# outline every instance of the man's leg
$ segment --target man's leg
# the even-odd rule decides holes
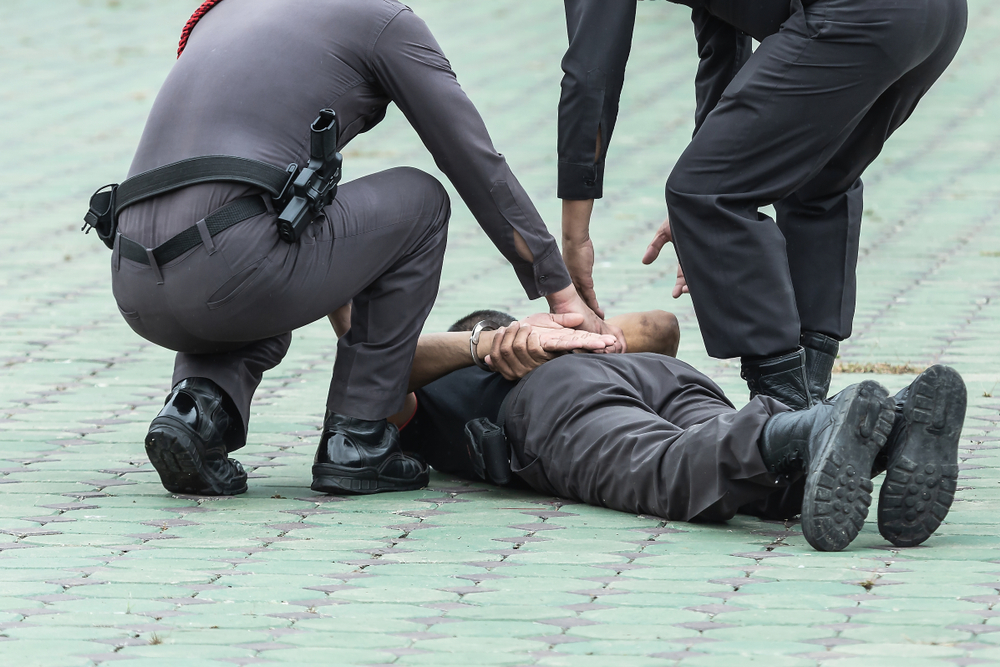
[[[515,450],[514,471],[535,489],[627,512],[651,514],[674,520],[724,520],[734,516],[739,506],[769,496],[787,484],[766,470],[756,443],[768,418],[788,409],[772,399],[759,397],[738,412],[712,380],[682,362],[658,355],[624,355],[570,355],[547,363],[530,374],[510,397],[505,416],[505,430]]]
[[[769,218],[760,214],[758,207],[784,199],[815,178],[849,140],[880,96],[909,72],[960,42],[964,16],[960,0],[936,0],[928,11],[917,7],[926,3],[855,3],[844,0],[817,0],[804,8],[800,5],[778,33],[765,39],[726,91],[677,164],[667,184],[667,202],[676,243],[709,353],[717,357],[740,356],[753,361],[789,354],[798,348],[801,328],[784,236]]]
[[[802,333],[802,343],[811,362],[807,366],[810,388],[820,393],[819,399],[825,398],[829,385],[829,372],[838,349],[837,343],[851,336],[856,298],[856,269],[863,205],[862,171],[877,157],[889,136],[905,122],[923,96],[949,65],[959,45],[965,26],[964,13],[957,12],[947,34],[930,57],[908,72],[881,94],[834,156],[815,177],[775,205],[778,226],[785,238],[790,272]]]
[[[226,445],[229,452],[244,446],[249,423],[251,399],[265,372],[277,366],[286,354],[291,341],[291,332],[249,344],[234,351],[217,354],[192,354],[178,353],[175,358],[172,387],[189,378],[202,378],[213,381],[231,401],[231,408],[235,408],[238,417],[242,422],[242,431],[238,442]]]

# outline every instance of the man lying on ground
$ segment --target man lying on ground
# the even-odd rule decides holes
[[[629,353],[624,355],[569,354],[557,357],[541,348],[539,338],[573,322],[538,314],[518,323],[505,314],[481,310],[456,323],[450,332],[419,337],[406,408],[392,418],[401,428],[402,447],[445,473],[504,483],[504,470],[490,467],[497,441],[489,433],[492,424],[501,427],[507,441],[501,445],[513,484],[599,506],[684,521],[726,521],[738,512],[785,519],[801,514],[806,541],[819,550],[842,550],[859,534],[871,503],[872,477],[886,471],[879,499],[878,526],[882,535],[898,547],[923,543],[939,527],[953,500],[957,478],[957,446],[966,408],[966,387],[957,372],[945,366],[932,366],[890,400],[886,389],[872,380],[856,384],[809,410],[794,411],[768,396],[757,396],[738,411],[711,379],[675,357],[678,335],[674,316],[659,311],[632,314],[610,320],[624,331]],[[497,327],[489,342],[470,343],[483,328]]]

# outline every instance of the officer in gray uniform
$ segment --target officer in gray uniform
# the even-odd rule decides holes
[[[652,262],[665,242],[673,239],[683,271],[673,296],[689,289],[708,353],[717,358],[740,357],[751,392],[773,396],[795,409],[825,398],[840,341],[850,336],[856,298],[856,269],[862,208],[862,173],[950,63],[961,42],[967,24],[967,0],[673,0],[691,7],[701,61],[695,82],[697,105],[694,137],[666,181],[668,219],[652,243],[643,262]],[[598,305],[590,292],[593,251],[587,232],[593,200],[601,197],[604,163],[613,133],[635,19],[636,1],[565,0],[569,37],[559,111],[559,196],[563,201],[564,257],[575,282],[594,309]],[[759,210],[771,203],[777,210],[777,225]],[[751,36],[761,44],[752,52]]]
[[[211,1],[189,21],[179,58],[156,98],[129,173],[148,180],[172,168],[187,185],[137,202],[122,209],[112,257],[113,292],[123,317],[140,336],[177,352],[171,395],[146,437],[146,450],[168,491],[204,494],[232,494],[246,491],[246,472],[227,454],[245,444],[251,400],[264,372],[278,364],[288,349],[292,330],[321,318],[353,300],[352,330],[339,342],[321,441],[313,471],[313,490],[358,493],[419,488],[428,481],[425,464],[400,452],[397,430],[384,420],[401,406],[417,337],[437,293],[450,209],[445,189],[432,177],[413,168],[392,169],[345,183],[294,243],[281,240],[275,222],[281,205],[275,191],[211,174],[196,183],[201,162],[174,163],[206,156],[234,156],[249,164],[306,165],[311,155],[310,123],[322,108],[333,110],[339,123],[338,149],[380,122],[393,101],[401,110],[493,242],[511,264],[528,298],[547,297],[551,310],[585,313],[589,329],[605,328],[576,294],[553,238],[492,140],[426,25],[405,6],[392,0]]]

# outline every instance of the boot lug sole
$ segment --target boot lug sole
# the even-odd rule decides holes
[[[226,496],[242,494],[248,490],[246,474],[235,474],[229,479],[224,479],[210,471],[204,463],[201,453],[186,431],[164,420],[154,420],[145,439],[145,450],[150,461],[159,475],[163,486],[168,492],[196,495]]]
[[[945,518],[954,499],[959,474],[957,452],[967,398],[964,382],[955,370],[943,366],[932,366],[915,381],[903,409],[903,415],[907,425],[901,437],[905,439],[890,462],[879,494],[878,527],[882,536],[896,546],[909,547],[921,544],[933,534]]]
[[[802,532],[810,545],[821,551],[839,551],[847,547],[858,535],[868,514],[873,487],[870,477],[870,471],[875,457],[885,443],[893,425],[893,407],[884,388],[872,381],[866,381],[849,390],[853,396],[846,409],[820,448],[807,476],[802,507]]]

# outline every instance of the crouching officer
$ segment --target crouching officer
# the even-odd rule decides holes
[[[122,316],[140,336],[177,352],[171,393],[145,438],[146,451],[169,492],[232,495],[246,490],[246,472],[228,454],[245,444],[251,399],[263,373],[282,361],[294,330],[353,302],[351,333],[339,341],[322,435],[313,470],[312,489],[334,493],[367,493],[421,488],[428,480],[426,464],[401,452],[396,429],[384,419],[401,408],[418,334],[437,294],[450,208],[446,191],[433,177],[412,168],[395,168],[340,185],[340,148],[381,121],[390,102],[396,102],[491,239],[512,265],[529,299],[545,295],[553,311],[584,313],[587,329],[608,330],[576,294],[553,238],[492,140],[425,23],[397,1],[359,3],[348,0],[242,1],[205,3],[186,25],[176,62],[154,103],[126,182],[95,195],[87,220],[112,247],[112,285]]]

